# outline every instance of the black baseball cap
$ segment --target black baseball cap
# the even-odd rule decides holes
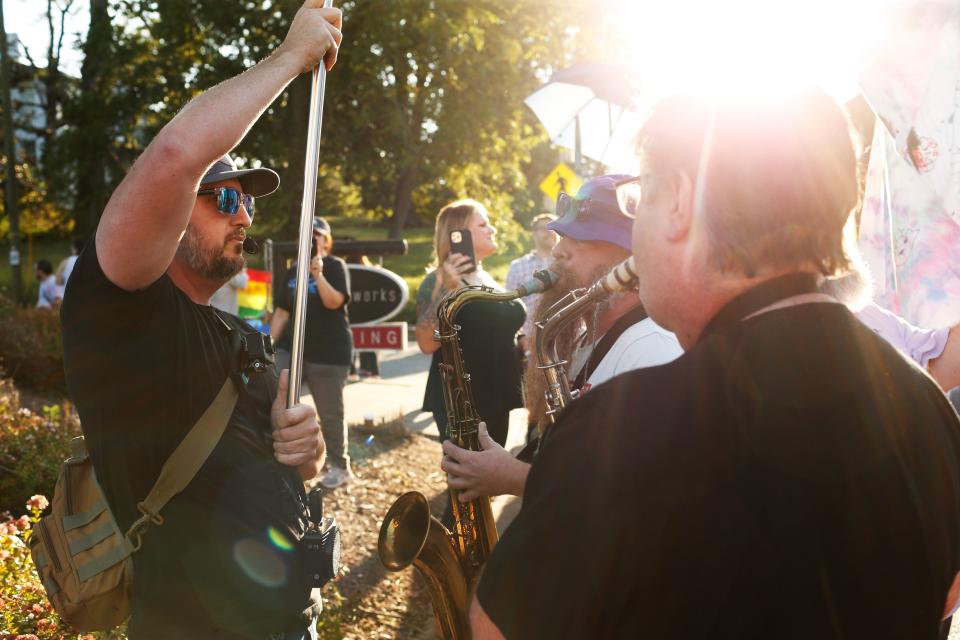
[[[201,181],[200,185],[205,185],[232,179],[238,179],[245,193],[257,197],[262,197],[270,194],[277,190],[280,182],[278,174],[271,169],[263,167],[248,169],[237,169],[235,162],[229,154],[225,154],[212,165]]]

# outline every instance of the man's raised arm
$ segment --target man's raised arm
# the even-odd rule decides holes
[[[215,161],[238,145],[253,124],[292,79],[323,61],[328,69],[335,63],[340,39],[341,14],[338,9],[322,9],[322,0],[308,0],[297,13],[283,42],[269,57],[243,73],[220,84],[192,100],[151,142],[112,195],[105,209],[96,234],[98,259],[105,275],[116,285],[130,291],[146,288],[164,273],[173,259],[180,239],[188,224],[201,178]]]

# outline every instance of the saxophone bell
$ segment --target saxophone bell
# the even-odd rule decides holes
[[[482,497],[462,504],[452,490],[450,496],[455,530],[450,531],[431,515],[428,500],[419,492],[410,492],[399,497],[387,512],[380,529],[378,551],[382,566],[391,571],[400,571],[413,564],[427,582],[435,614],[444,638],[451,640],[467,640],[470,636],[468,613],[469,592],[499,537],[488,497]],[[506,302],[548,289],[556,283],[558,275],[542,270],[515,291],[501,292],[485,287],[464,287],[451,293],[438,307],[436,336],[441,344],[440,371],[450,439],[462,448],[479,451],[478,426],[481,419],[474,405],[470,376],[460,348],[456,315],[462,307],[474,301]]]

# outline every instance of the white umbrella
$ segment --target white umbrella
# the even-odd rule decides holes
[[[545,127],[552,142],[574,150],[580,155],[596,160],[612,169],[626,170],[634,165],[633,139],[642,121],[635,109],[634,99],[636,83],[629,69],[620,65],[593,63],[581,63],[555,73],[547,83],[524,100]]]

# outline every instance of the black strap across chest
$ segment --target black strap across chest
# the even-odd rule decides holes
[[[641,304],[633,307],[618,319],[603,336],[590,353],[585,364],[578,373],[572,384],[572,389],[581,389],[620,336],[630,327],[646,319],[648,315]]]

